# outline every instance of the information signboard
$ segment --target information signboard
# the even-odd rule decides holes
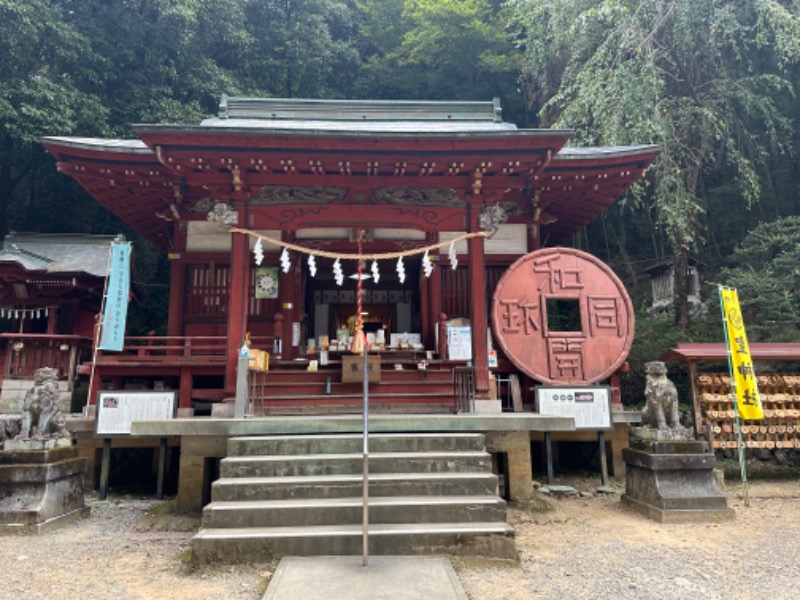
[[[612,428],[610,387],[604,386],[570,387],[558,387],[536,386],[536,400],[539,413],[573,417],[575,422],[575,429],[607,430]]]
[[[471,326],[459,326],[447,325],[447,342],[448,358],[451,360],[472,360]]]
[[[174,419],[176,411],[176,391],[101,391],[98,395],[98,400],[96,410],[96,425],[95,432],[96,436],[106,438],[110,437],[130,435],[133,421]]]

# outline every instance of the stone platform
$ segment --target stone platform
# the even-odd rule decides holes
[[[664,523],[706,522],[732,518],[735,512],[727,506],[726,497],[719,488],[714,473],[716,462],[714,454],[708,451],[707,443],[690,440],[670,440],[662,441],[643,439],[631,436],[631,448],[623,449],[623,457],[626,463],[626,491],[622,498],[623,505],[644,515],[653,520]]]
[[[208,418],[138,421],[133,424],[132,438],[180,438],[180,460],[177,505],[181,510],[199,510],[210,501],[210,486],[214,473],[210,465],[227,456],[227,443],[231,437],[282,435],[324,435],[362,433],[364,428],[363,416],[358,414],[336,414],[313,416],[274,416],[266,418],[224,419]],[[532,465],[530,447],[530,434],[535,431],[574,431],[573,417],[527,413],[504,413],[500,414],[370,414],[368,426],[370,433],[399,433],[476,432],[485,434],[487,450],[492,453],[503,453],[507,455],[508,499],[521,500],[532,493]],[[99,440],[87,435],[86,444],[96,444]],[[86,454],[94,453],[95,447],[91,446]],[[78,436],[78,446],[83,440]]]
[[[14,441],[6,441],[6,447],[13,448],[0,451],[0,534],[36,533],[41,534],[87,516],[90,510],[84,503],[84,473],[86,469],[86,461],[77,457],[77,450],[66,441],[66,447],[59,440],[31,441]]]

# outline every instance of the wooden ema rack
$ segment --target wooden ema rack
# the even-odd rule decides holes
[[[742,439],[747,448],[779,449],[784,448],[800,448],[800,375],[763,374],[756,376],[765,419],[757,421],[741,420]],[[697,395],[698,433],[709,435],[714,448],[737,448],[736,409],[729,376],[724,374],[700,374],[697,378]]]

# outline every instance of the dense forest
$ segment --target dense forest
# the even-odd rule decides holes
[[[0,230],[135,234],[100,207],[70,179],[59,174],[38,140],[43,135],[132,137],[131,123],[195,122],[216,112],[220,94],[276,97],[481,100],[501,98],[504,119],[525,127],[566,127],[574,129],[573,144],[660,144],[662,151],[645,180],[573,241],[609,263],[627,283],[640,313],[640,341],[634,353],[651,358],[675,340],[721,339],[714,283],[738,286],[747,315],[751,340],[797,340],[800,323],[800,166],[796,149],[800,143],[800,0],[0,0]],[[645,265],[673,259],[680,275],[690,259],[699,259],[710,316],[691,315],[687,304],[679,301],[670,319],[648,319],[649,289],[639,277]],[[166,261],[144,242],[136,241],[137,269],[150,300],[134,312],[132,328],[157,328],[165,317]],[[676,277],[676,296],[685,297],[687,277]]]

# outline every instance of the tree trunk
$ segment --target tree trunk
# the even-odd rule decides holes
[[[688,329],[690,322],[690,313],[688,300],[689,282],[688,268],[689,266],[689,250],[685,243],[676,244],[674,268],[674,300],[675,322],[676,326],[682,330]]]
[[[12,178],[13,144],[13,139],[9,136],[4,136],[0,145],[0,239],[4,237],[7,232],[8,209],[15,184]]]

